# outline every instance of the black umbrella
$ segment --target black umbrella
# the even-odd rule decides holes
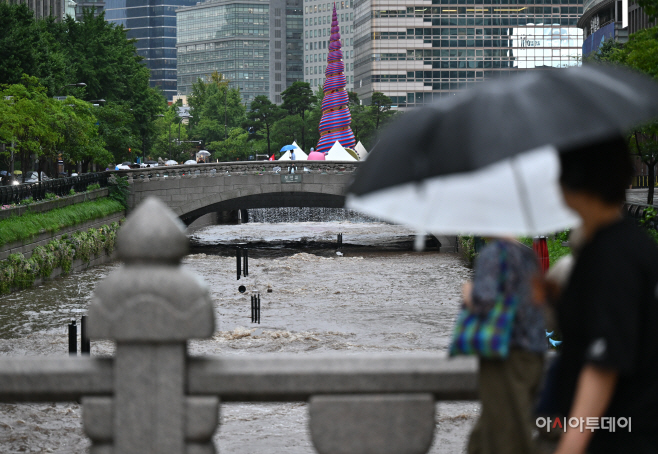
[[[355,180],[348,190],[347,206],[386,219],[411,225],[422,231],[454,233],[469,232],[497,234],[546,232],[572,223],[576,220],[562,205],[556,182],[559,166],[555,149],[587,144],[617,134],[634,125],[658,116],[658,84],[648,77],[617,67],[589,65],[577,68],[530,71],[524,74],[481,84],[475,88],[404,114],[386,130],[376,148],[359,168]]]

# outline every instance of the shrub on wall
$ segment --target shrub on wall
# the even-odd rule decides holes
[[[5,260],[0,262],[0,294],[8,293],[14,289],[23,289],[31,287],[37,277],[46,278],[50,276],[55,268],[61,268],[64,274],[68,274],[71,270],[73,260],[79,259],[88,263],[93,256],[98,256],[105,252],[110,255],[114,250],[116,241],[116,235],[121,223],[113,222],[110,226],[104,225],[98,228],[63,236],[62,239],[50,241],[47,245],[35,247],[29,260],[22,253],[12,254]]]

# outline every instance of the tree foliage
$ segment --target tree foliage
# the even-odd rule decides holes
[[[261,137],[265,138],[267,145],[267,154],[271,156],[271,131],[274,124],[284,115],[284,111],[278,106],[270,101],[268,96],[260,95],[255,97],[250,106],[250,110],[247,114],[247,118],[250,127],[254,127],[254,133]]]
[[[299,115],[302,121],[301,136],[301,144],[302,148],[306,149],[306,113],[313,105],[315,101],[315,97],[309,83],[300,81],[296,81],[281,94],[283,100],[282,107],[284,109],[291,115]]]
[[[654,78],[658,78],[658,27],[648,28],[631,35],[628,42],[623,45],[616,44],[601,48],[600,61],[610,62],[627,66],[645,73]],[[655,172],[655,168],[658,163],[658,121],[635,127],[628,136],[630,150],[643,163],[647,166],[650,184],[647,199],[648,204],[653,204]]]
[[[62,154],[64,158],[80,162],[122,161],[130,149],[149,147],[155,133],[154,121],[165,105],[164,97],[149,85],[150,71],[141,63],[142,57],[136,54],[135,40],[128,40],[124,28],[105,21],[104,14],[97,17],[90,11],[85,12],[82,21],[76,22],[71,16],[58,23],[52,18],[36,20],[26,5],[12,5],[2,2],[0,8],[0,82],[5,89],[20,90],[19,84],[27,89],[31,86],[40,86],[39,95],[17,96],[27,109],[30,97],[38,96],[42,98],[43,111],[28,115],[28,110],[22,110],[25,116],[30,116],[35,124],[30,127],[33,141],[38,142],[40,156],[52,156]],[[58,142],[50,140],[44,131],[58,131],[59,137],[65,137]],[[69,96],[61,107],[53,104],[52,96]],[[35,154],[27,139],[23,139],[23,153]],[[93,113],[84,101],[94,101],[101,106]],[[94,116],[94,123],[87,123]]]

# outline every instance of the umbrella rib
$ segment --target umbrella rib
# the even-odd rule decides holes
[[[528,198],[527,188],[520,172],[517,166],[517,157],[515,156],[510,159],[510,163],[520,200],[521,204],[521,210],[529,232],[535,232],[535,225],[533,217],[530,210],[530,202]]]

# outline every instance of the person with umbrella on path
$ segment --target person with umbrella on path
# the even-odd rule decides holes
[[[648,77],[619,68],[588,65],[576,68],[532,72],[491,82],[405,114],[385,132],[377,148],[359,168],[345,199],[347,208],[410,226],[420,232],[455,234],[465,232],[489,236],[520,235],[534,236],[554,232],[582,223],[584,242],[557,308],[563,338],[562,357],[556,379],[557,401],[565,418],[551,424],[551,429],[566,428],[555,454],[646,453],[658,453],[658,344],[654,336],[658,320],[658,248],[639,228],[622,219],[622,205],[631,175],[628,151],[623,136],[630,127],[658,118],[658,84]],[[517,421],[499,420],[491,430],[509,429],[519,425]],[[497,452],[486,446],[480,452]]]
[[[559,325],[563,334],[562,355],[557,375],[558,405],[563,416],[590,424],[590,418],[598,430],[567,429],[560,441],[556,454],[579,453],[658,453],[658,343],[655,338],[655,328],[658,323],[658,246],[635,223],[622,217],[622,206],[632,175],[632,167],[626,142],[621,136],[600,142],[564,151],[560,156],[562,166],[560,181],[566,204],[579,214],[582,221],[584,241],[570,278],[557,307]]]

